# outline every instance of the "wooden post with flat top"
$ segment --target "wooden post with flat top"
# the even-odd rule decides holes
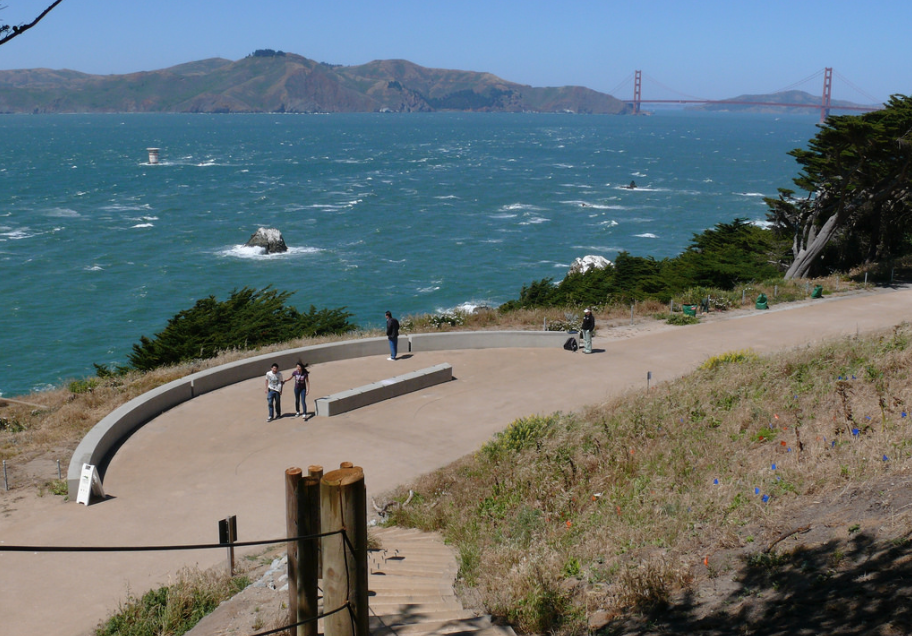
[[[317,480],[317,488],[315,498],[312,504],[313,508],[307,512],[310,516],[308,523],[313,526],[310,534],[317,535],[321,534],[321,524],[320,503],[319,488],[324,472],[323,467],[319,465],[309,465],[307,474]],[[321,579],[323,575],[322,564],[322,540],[318,540],[314,542],[317,555],[317,579]],[[307,500],[311,502],[310,495]]]
[[[319,550],[320,538],[302,538],[288,542],[287,550],[289,593],[289,624],[298,624],[293,632],[297,636],[318,636],[317,618],[319,613],[318,602]],[[290,468],[286,472],[287,537],[314,537],[320,533],[320,477],[314,475],[314,467],[322,474],[322,468],[310,466],[308,476],[303,476],[301,468]]]
[[[351,466],[332,471],[323,476],[320,489],[321,509],[321,528],[323,533],[343,531],[323,538],[323,594],[324,632],[326,636],[368,636],[367,531],[366,491],[362,467]],[[328,615],[347,604],[349,609]]]
[[[290,539],[299,536],[298,520],[299,516],[297,492],[302,476],[302,468],[293,467],[285,471],[286,528],[286,536]],[[289,625],[298,622],[298,582],[299,578],[298,555],[298,542],[290,540],[287,544],[287,573],[289,600]]]

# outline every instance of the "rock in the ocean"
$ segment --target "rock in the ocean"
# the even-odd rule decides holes
[[[259,247],[264,248],[267,254],[280,253],[288,252],[288,248],[279,230],[275,228],[264,228],[260,227],[245,245],[249,247]]]
[[[595,255],[587,255],[583,257],[575,259],[571,266],[567,275],[579,272],[585,273],[592,269],[604,269],[609,267],[613,267],[613,263],[609,260],[601,256]]]

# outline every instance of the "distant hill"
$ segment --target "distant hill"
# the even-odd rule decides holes
[[[812,95],[803,91],[793,90],[769,94],[746,94],[720,100],[724,102],[756,102],[752,104],[715,103],[689,107],[693,110],[699,110],[723,112],[761,112],[766,113],[789,112],[814,112],[808,107],[771,106],[767,104],[790,104],[815,106],[819,107],[821,100],[821,95]],[[842,100],[831,100],[831,114],[859,114],[858,110],[845,110],[850,109],[869,107],[878,109],[883,106],[879,104],[874,105],[860,104]]]
[[[426,68],[404,60],[383,60],[357,66],[342,66],[319,63],[298,55],[265,50],[237,61],[215,58],[188,63],[161,70],[120,75],[91,75],[68,70],[41,69],[0,71],[0,113],[80,113],[135,112],[231,113],[288,112],[301,113],[475,111],[510,112],[564,112],[602,114],[627,114],[631,106],[606,94],[577,86],[538,88],[509,82],[488,73]]]

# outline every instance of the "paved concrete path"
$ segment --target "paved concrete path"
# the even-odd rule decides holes
[[[515,418],[528,414],[567,411],[633,390],[644,390],[647,371],[653,371],[653,383],[673,379],[695,368],[710,355],[748,347],[762,354],[833,338],[892,326],[912,316],[912,291],[880,291],[823,300],[617,340],[605,329],[594,340],[594,355],[542,349],[452,351],[422,353],[393,363],[381,356],[312,366],[312,394],[317,397],[446,361],[453,366],[455,381],[331,418],[300,419],[287,417],[267,423],[263,380],[258,378],[213,392],[172,409],[134,434],[115,455],[105,477],[105,489],[112,499],[86,507],[48,496],[0,520],[0,541],[10,545],[147,545],[215,543],[218,519],[237,514],[239,540],[278,538],[284,533],[284,470],[293,466],[322,465],[328,471],[347,460],[364,468],[369,494],[376,495],[474,451]],[[0,633],[5,635],[33,634],[70,636],[90,633],[98,620],[114,610],[129,588],[136,595],[161,584],[184,565],[214,566],[225,562],[222,550],[207,551],[99,554],[0,553]],[[294,410],[291,391],[282,400],[286,413]]]

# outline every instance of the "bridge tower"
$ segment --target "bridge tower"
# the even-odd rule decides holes
[[[820,111],[820,122],[823,123],[830,114],[831,102],[832,78],[833,69],[830,67],[825,68],[823,92]]]
[[[641,70],[635,70],[634,89],[634,95],[632,104],[633,106],[633,114],[639,114],[642,97],[641,93],[642,89],[642,75]]]

